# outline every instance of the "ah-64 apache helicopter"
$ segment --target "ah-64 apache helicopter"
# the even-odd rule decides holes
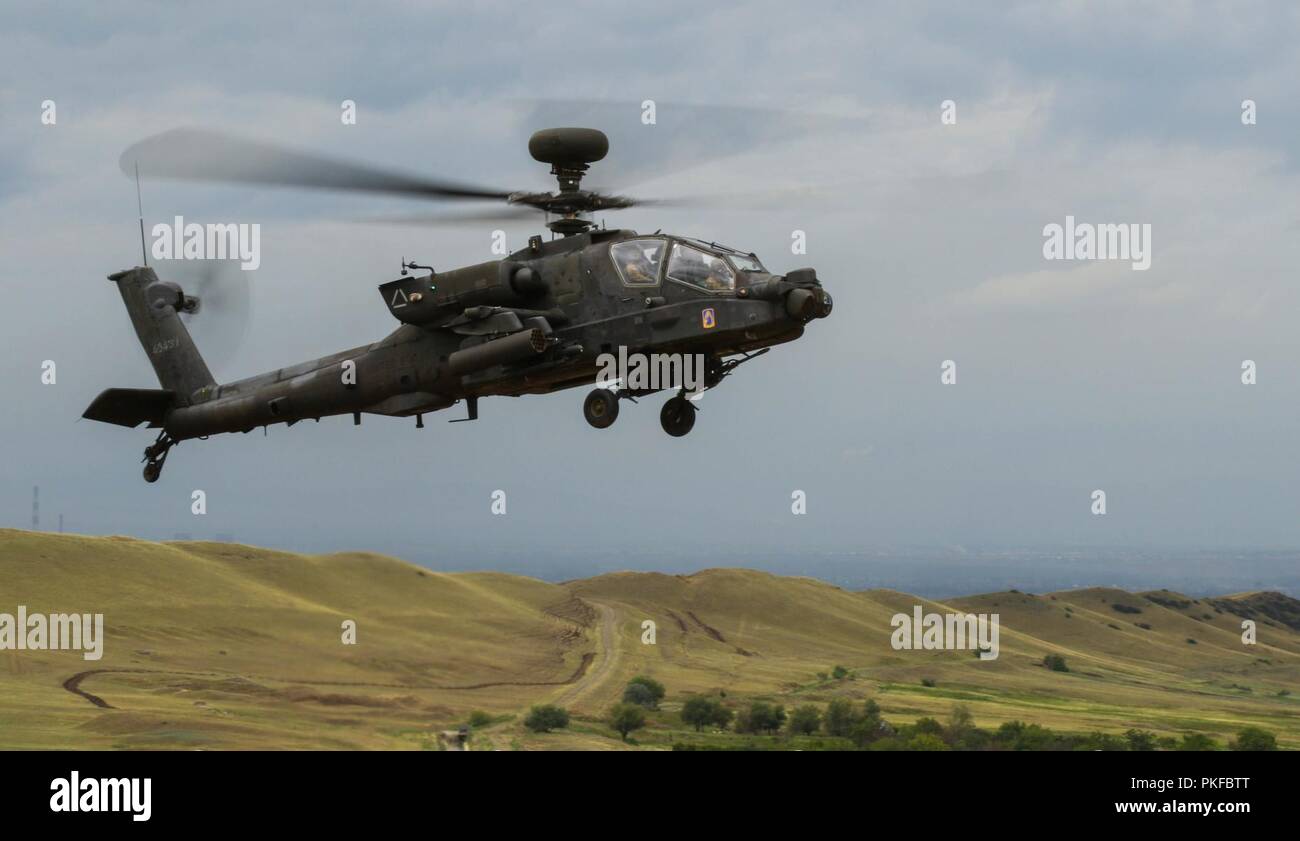
[[[145,423],[162,431],[144,453],[144,479],[157,481],[171,447],[184,440],[333,415],[370,413],[416,419],[464,400],[473,421],[481,396],[547,393],[593,383],[602,353],[703,355],[704,388],[713,388],[741,363],[800,336],[809,320],[829,316],[833,303],[811,267],[774,275],[752,254],[689,237],[597,228],[589,214],[638,205],[635,199],[581,189],[583,174],[609,151],[605,134],[590,128],[555,128],[535,132],[528,143],[532,158],[551,166],[558,192],[504,192],[391,173],[203,132],[177,130],[141,142],[125,153],[150,175],[376,192],[440,199],[493,199],[546,212],[552,239],[533,236],[526,247],[498,260],[441,272],[403,260],[402,277],[378,286],[384,302],[401,326],[380,341],[231,383],[216,383],[179,314],[198,312],[200,301],[146,265],[111,274],[162,388],[104,390],[83,413],[85,418],[132,427]],[[592,426],[605,429],[616,420],[620,400],[652,393],[651,389],[597,387],[585,398],[584,415]],[[672,436],[686,435],[694,425],[696,407],[682,387],[661,408],[661,425]]]

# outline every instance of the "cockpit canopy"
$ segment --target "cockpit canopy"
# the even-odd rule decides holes
[[[630,286],[656,286],[662,277],[712,292],[734,292],[740,274],[765,274],[766,270],[756,256],[723,246],[691,239],[648,236],[618,242],[610,247],[611,257],[624,283]]]

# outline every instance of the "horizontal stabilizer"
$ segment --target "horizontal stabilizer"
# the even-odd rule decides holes
[[[133,428],[146,421],[150,427],[162,426],[166,412],[172,405],[175,393],[167,390],[112,388],[102,392],[83,413],[84,418]]]

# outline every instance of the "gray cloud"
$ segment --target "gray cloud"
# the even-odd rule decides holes
[[[348,4],[316,4],[308,15],[255,3],[92,10],[76,18],[37,3],[9,5],[0,65],[0,236],[6,411],[0,424],[6,463],[0,522],[22,526],[33,483],[76,530],[165,536],[184,531],[301,548],[373,547],[455,566],[576,549],[616,555],[629,544],[707,560],[718,552],[844,550],[901,545],[1102,545],[1295,546],[1298,542],[1294,313],[1297,309],[1296,12],[1284,4],[1214,8],[1018,4],[1001,11],[920,4],[865,10],[853,4],[613,11],[604,3],[542,12],[484,3],[471,9],[383,3],[362,17]],[[615,428],[596,434],[580,420],[581,392],[485,403],[477,424],[331,420],[179,446],[158,487],[138,481],[138,457],[148,435],[75,420],[100,388],[153,383],[106,273],[138,262],[134,187],[116,168],[121,150],[147,134],[180,125],[209,125],[314,150],[509,187],[546,183],[524,151],[526,100],[561,97],[720,104],[846,115],[855,122],[746,147],[740,155],[645,181],[647,195],[812,186],[809,199],[755,211],[635,209],[608,223],[692,234],[755,249],[780,271],[811,263],[836,295],[836,314],[709,394],[693,435],[671,441],[657,428],[657,403],[627,408]],[[146,215],[261,221],[264,251],[246,343],[216,374],[235,378],[380,337],[394,327],[373,287],[394,276],[400,255],[447,267],[488,259],[488,229],[357,226],[347,219],[424,209],[409,202],[146,182]],[[1041,226],[1065,218],[1152,223],[1156,234],[1153,269],[1043,262]],[[510,493],[510,515],[491,517],[488,494],[498,487]],[[1259,102],[1259,126],[1241,126],[1238,107],[1247,96]],[[209,492],[207,519],[189,516],[190,489]],[[341,128],[337,103],[356,99],[361,123]],[[1094,487],[1111,494],[1105,519],[1087,513]],[[790,230],[808,231],[808,257],[789,254]],[[59,385],[39,385],[41,360],[58,360]],[[809,493],[809,516],[788,515],[793,489]],[[39,125],[39,102],[58,101],[59,125]],[[958,361],[958,386],[939,386],[939,363]],[[1258,361],[1260,385],[1239,385],[1239,364]],[[941,100],[957,100],[958,125],[939,125]],[[515,244],[536,226],[509,226]]]

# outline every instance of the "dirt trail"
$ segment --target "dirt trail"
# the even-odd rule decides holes
[[[614,673],[621,656],[621,652],[617,645],[616,612],[611,606],[593,601],[588,601],[600,614],[600,649],[595,658],[595,665],[552,701],[558,706],[570,707],[582,700]]]
[[[68,678],[62,684],[64,689],[86,699],[97,707],[108,709],[117,709],[101,698],[80,688],[82,681],[94,675],[116,673],[166,675],[196,677],[216,677],[253,679],[275,683],[314,686],[356,687],[413,690],[467,691],[503,686],[568,686],[581,682],[588,672],[595,658],[595,653],[586,653],[571,676],[565,679],[552,681],[502,681],[463,685],[361,682],[357,681],[334,681],[230,672],[200,672],[158,669],[116,669],[112,668],[83,671]]]
[[[78,673],[70,677],[63,682],[63,688],[71,692],[84,698],[96,706],[105,709],[114,709],[111,705],[98,696],[85,691],[80,688],[80,684],[85,678],[97,673],[99,670],[92,670]]]

